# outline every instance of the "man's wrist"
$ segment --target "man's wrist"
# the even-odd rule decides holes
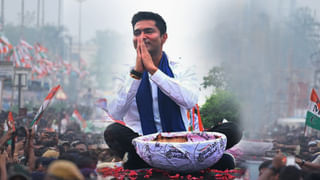
[[[137,71],[133,69],[130,71],[130,76],[135,79],[140,80],[142,77],[143,73]]]
[[[136,65],[133,69],[135,71],[141,73],[143,73],[144,69],[139,68],[138,69]]]
[[[152,75],[159,69],[155,66],[155,67],[150,69],[149,73]]]

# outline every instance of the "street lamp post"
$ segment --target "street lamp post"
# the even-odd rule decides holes
[[[24,23],[24,0],[21,0],[21,37],[23,33]]]
[[[42,0],[42,26],[44,26],[45,22],[45,0]]]
[[[22,83],[22,76],[26,77],[25,76],[24,74],[17,74],[18,76],[18,82],[17,86],[18,90],[18,107],[20,110],[21,106],[21,90],[23,86]]]
[[[21,90],[27,86],[27,77],[31,70],[30,68],[19,67],[15,67],[15,78],[14,86],[18,88],[18,107],[20,110],[21,106],[22,98],[22,94]]]
[[[60,30],[61,26],[61,0],[58,0],[58,30]]]
[[[14,67],[13,62],[5,61],[0,61],[0,110],[2,110],[2,102],[3,92],[4,84],[4,80],[8,79],[12,79],[14,72]]]
[[[40,0],[37,0],[37,28],[41,27],[40,26]]]
[[[4,1],[6,0],[1,0],[1,23],[3,29],[4,23]]]
[[[82,3],[86,0],[77,0],[79,3],[79,25],[78,29],[79,35],[79,44],[78,48],[79,54],[78,52],[79,57],[78,66],[80,71],[80,67],[81,63],[80,61],[81,57],[81,37],[82,33],[81,35],[82,25]]]

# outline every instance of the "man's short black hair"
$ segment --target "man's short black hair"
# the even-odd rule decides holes
[[[295,166],[289,165],[291,166],[286,166],[281,169],[279,176],[279,180],[289,180],[287,179],[294,180],[298,180],[302,179],[302,174],[301,170],[300,170]]]
[[[155,24],[160,31],[161,36],[162,35],[165,34],[167,29],[166,24],[166,23],[162,17],[159,14],[151,12],[143,11],[139,11],[141,12],[136,13],[133,17],[131,22],[133,29],[135,25],[138,21],[145,20],[154,20],[156,24]]]
[[[260,164],[258,170],[259,168],[259,171],[265,168],[266,168],[270,167],[268,166],[272,164],[272,160],[266,160],[264,161]]]

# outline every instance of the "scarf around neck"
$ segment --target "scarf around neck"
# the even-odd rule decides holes
[[[154,119],[153,102],[151,90],[151,86],[149,80],[149,76],[147,70],[143,74],[141,82],[136,95],[136,100],[142,128],[143,134],[144,135],[155,133],[157,132],[157,130]],[[159,87],[157,88],[158,96],[158,103],[161,122],[162,130],[164,132],[172,132],[185,131],[186,129],[183,122],[180,110],[180,108],[177,104],[161,91]],[[158,70],[160,70],[164,73],[170,77],[174,78],[174,74],[169,66],[169,63],[165,52],[162,52],[162,57],[159,64]]]

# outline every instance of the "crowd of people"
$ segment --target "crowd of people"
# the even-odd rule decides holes
[[[182,68],[181,64],[172,61],[163,50],[163,46],[168,38],[166,22],[159,14],[145,11],[135,13],[132,18],[133,42],[136,53],[136,59],[133,67],[124,77],[128,78],[119,84],[119,89],[116,94],[116,98],[109,102],[107,112],[117,120],[122,120],[125,125],[118,123],[113,123],[105,129],[103,138],[110,149],[108,152],[112,160],[123,159],[123,168],[128,169],[147,168],[151,167],[139,157],[131,143],[133,138],[158,132],[179,132],[188,130],[188,112],[198,104],[198,82],[190,68]],[[100,160],[101,155],[107,153],[96,146],[97,144],[92,134],[83,134],[81,129],[86,127],[86,115],[82,118],[78,116],[80,112],[73,107],[73,112],[80,120],[81,127],[76,128],[78,124],[68,122],[67,116],[71,112],[60,110],[56,119],[54,112],[48,111],[49,116],[40,121],[36,130],[24,127],[32,120],[27,116],[14,118],[21,121],[22,127],[15,130],[11,126],[1,140],[4,150],[2,154],[2,175],[6,180],[6,175],[12,177],[11,166],[5,167],[9,163],[19,163],[25,165],[36,179],[46,176],[48,178],[73,179],[62,177],[67,174],[75,179],[89,178],[95,174],[95,169]],[[210,128],[209,131],[222,133],[227,137],[226,148],[229,149],[241,140],[242,133],[236,124],[229,122]],[[224,154],[217,164],[217,169],[234,168],[234,160],[228,154]],[[63,161],[54,161],[50,166],[46,166],[55,159],[64,160],[69,160],[70,171],[66,171],[66,167],[62,166]],[[5,144],[10,138],[12,143]],[[57,128],[52,127],[58,124]]]
[[[110,167],[109,162],[120,162],[118,163],[112,163],[113,167],[121,167],[121,163],[122,159],[106,145],[103,132],[97,134],[90,132],[85,133],[78,122],[69,120],[65,130],[61,134],[62,128],[58,125],[61,120],[66,119],[66,114],[73,112],[71,109],[65,109],[60,115],[50,108],[45,114],[38,124],[37,129],[28,129],[27,125],[31,122],[33,113],[28,113],[23,116],[16,114],[14,116],[16,127],[15,131],[5,128],[7,124],[8,111],[0,114],[1,118],[0,131],[2,135],[0,141],[1,152],[0,159],[0,169],[1,179],[98,179],[103,174],[99,174],[99,168]],[[273,149],[265,153],[265,157],[269,157],[259,167],[259,179],[319,179],[320,165],[320,141],[318,135],[308,136],[304,136],[304,127],[292,128],[277,125],[275,129],[273,125],[262,135],[263,139],[267,139],[273,143]],[[78,107],[85,112],[84,116],[91,116],[93,111],[88,107]]]
[[[1,111],[0,132],[1,136],[0,141],[0,179],[32,179],[36,180],[47,179],[62,179],[66,180],[71,179],[104,179],[111,177],[118,179],[125,174],[130,178],[130,174],[127,169],[131,172],[138,172],[134,170],[140,169],[140,166],[134,164],[129,168],[124,165],[128,162],[128,155],[121,155],[108,147],[106,142],[108,138],[107,131],[98,132],[93,128],[91,132],[85,132],[81,125],[81,123],[69,117],[75,107],[70,105],[68,109],[62,109],[61,113],[52,108],[48,108],[37,125],[31,129],[29,125],[37,111],[24,114],[13,113],[13,118],[15,122],[15,130],[8,126],[8,112]],[[92,119],[98,118],[92,107],[79,106],[77,107],[84,117],[88,117],[88,123],[91,116]],[[63,122],[66,120],[65,128]],[[153,169],[149,165],[148,169]],[[118,168],[122,168],[120,173]],[[211,172],[210,177],[214,177]],[[171,176],[167,173],[166,177]]]
[[[305,127],[300,127],[290,128],[289,126],[273,125],[266,130],[265,134],[260,134],[265,139],[269,139],[273,144],[272,150],[265,152],[265,157],[269,157],[269,159],[262,162],[259,167],[259,180],[270,179],[278,179],[283,180],[288,179],[292,180],[309,179],[320,179],[320,137],[318,132],[316,131],[306,136],[305,131]]]
[[[34,116],[36,112],[31,112],[24,114],[13,114],[16,127],[15,132],[7,126],[8,112],[1,111],[0,135],[2,135],[0,141],[0,169],[1,179],[97,179],[107,173],[98,170],[107,167],[115,168],[123,166],[122,161],[123,156],[119,157],[119,153],[110,149],[106,143],[106,134],[102,133],[84,132],[79,122],[69,119],[74,107],[70,105],[68,109],[63,109],[60,113],[50,107],[39,122],[36,129],[27,128]],[[265,152],[264,157],[268,160],[264,160],[256,171],[259,171],[259,179],[319,179],[320,165],[320,139],[317,132],[310,136],[305,136],[304,131],[304,127],[290,128],[286,126],[272,125],[260,134],[261,138],[273,143],[273,149]],[[77,107],[85,118],[95,116],[92,107],[79,106]],[[68,123],[62,128],[64,119]]]
[[[132,179],[137,179],[137,171],[129,171],[135,169],[152,168],[138,156],[131,140],[142,135],[146,135],[158,132],[172,132],[187,131],[189,122],[187,112],[198,104],[198,83],[195,79],[195,74],[187,68],[179,69],[179,63],[172,62],[163,50],[163,46],[168,38],[166,23],[160,15],[152,12],[138,12],[132,17],[133,42],[137,56],[133,68],[123,76],[127,78],[118,78],[119,88],[114,99],[105,106],[105,111],[117,120],[121,120],[122,123],[111,123],[108,127],[104,127],[104,132],[98,133],[93,129],[89,131],[85,129],[93,114],[92,107],[76,107],[72,104],[65,109],[54,110],[49,108],[36,126],[29,126],[36,113],[21,113],[13,115],[14,122],[8,123],[8,112],[1,112],[0,117],[0,153],[0,180],[10,179],[63,180],[75,179],[73,180],[96,179],[108,175],[117,178],[124,178],[119,172],[125,172]],[[272,130],[261,136],[264,138],[269,137],[273,140],[272,160],[266,160],[259,167],[260,174],[259,179],[263,180],[268,179],[319,179],[320,163],[320,144],[317,136],[309,137],[303,136],[302,129],[292,129],[273,126],[268,129]],[[207,129],[207,131],[223,133],[226,137],[226,150],[230,149],[242,139],[242,130],[236,123],[226,122]],[[232,155],[225,153],[210,169],[216,169],[223,173],[236,167],[235,161]],[[74,113],[80,120],[72,121],[69,116]],[[187,179],[204,179],[203,175],[196,178],[186,175]],[[151,172],[147,170],[144,178],[149,177]],[[168,178],[181,178],[177,175]],[[83,117],[78,117],[80,112]]]
[[[64,113],[68,113],[68,108],[63,113],[59,114],[50,108],[40,121],[36,128],[30,129],[28,125],[32,120],[32,113],[23,116],[14,114],[15,124],[15,130],[11,128],[7,129],[7,122],[8,112],[1,112],[0,134],[2,134],[0,141],[1,153],[0,157],[1,179],[45,179],[43,178],[52,179],[93,179],[97,177],[96,168],[97,164],[105,162],[111,162],[115,157],[104,142],[103,135],[89,132],[85,133],[81,128],[80,123],[69,119],[65,129],[62,134],[58,132],[63,130],[58,126],[62,119],[66,118]],[[55,129],[52,127],[59,127]],[[87,109],[83,107],[82,109]]]

